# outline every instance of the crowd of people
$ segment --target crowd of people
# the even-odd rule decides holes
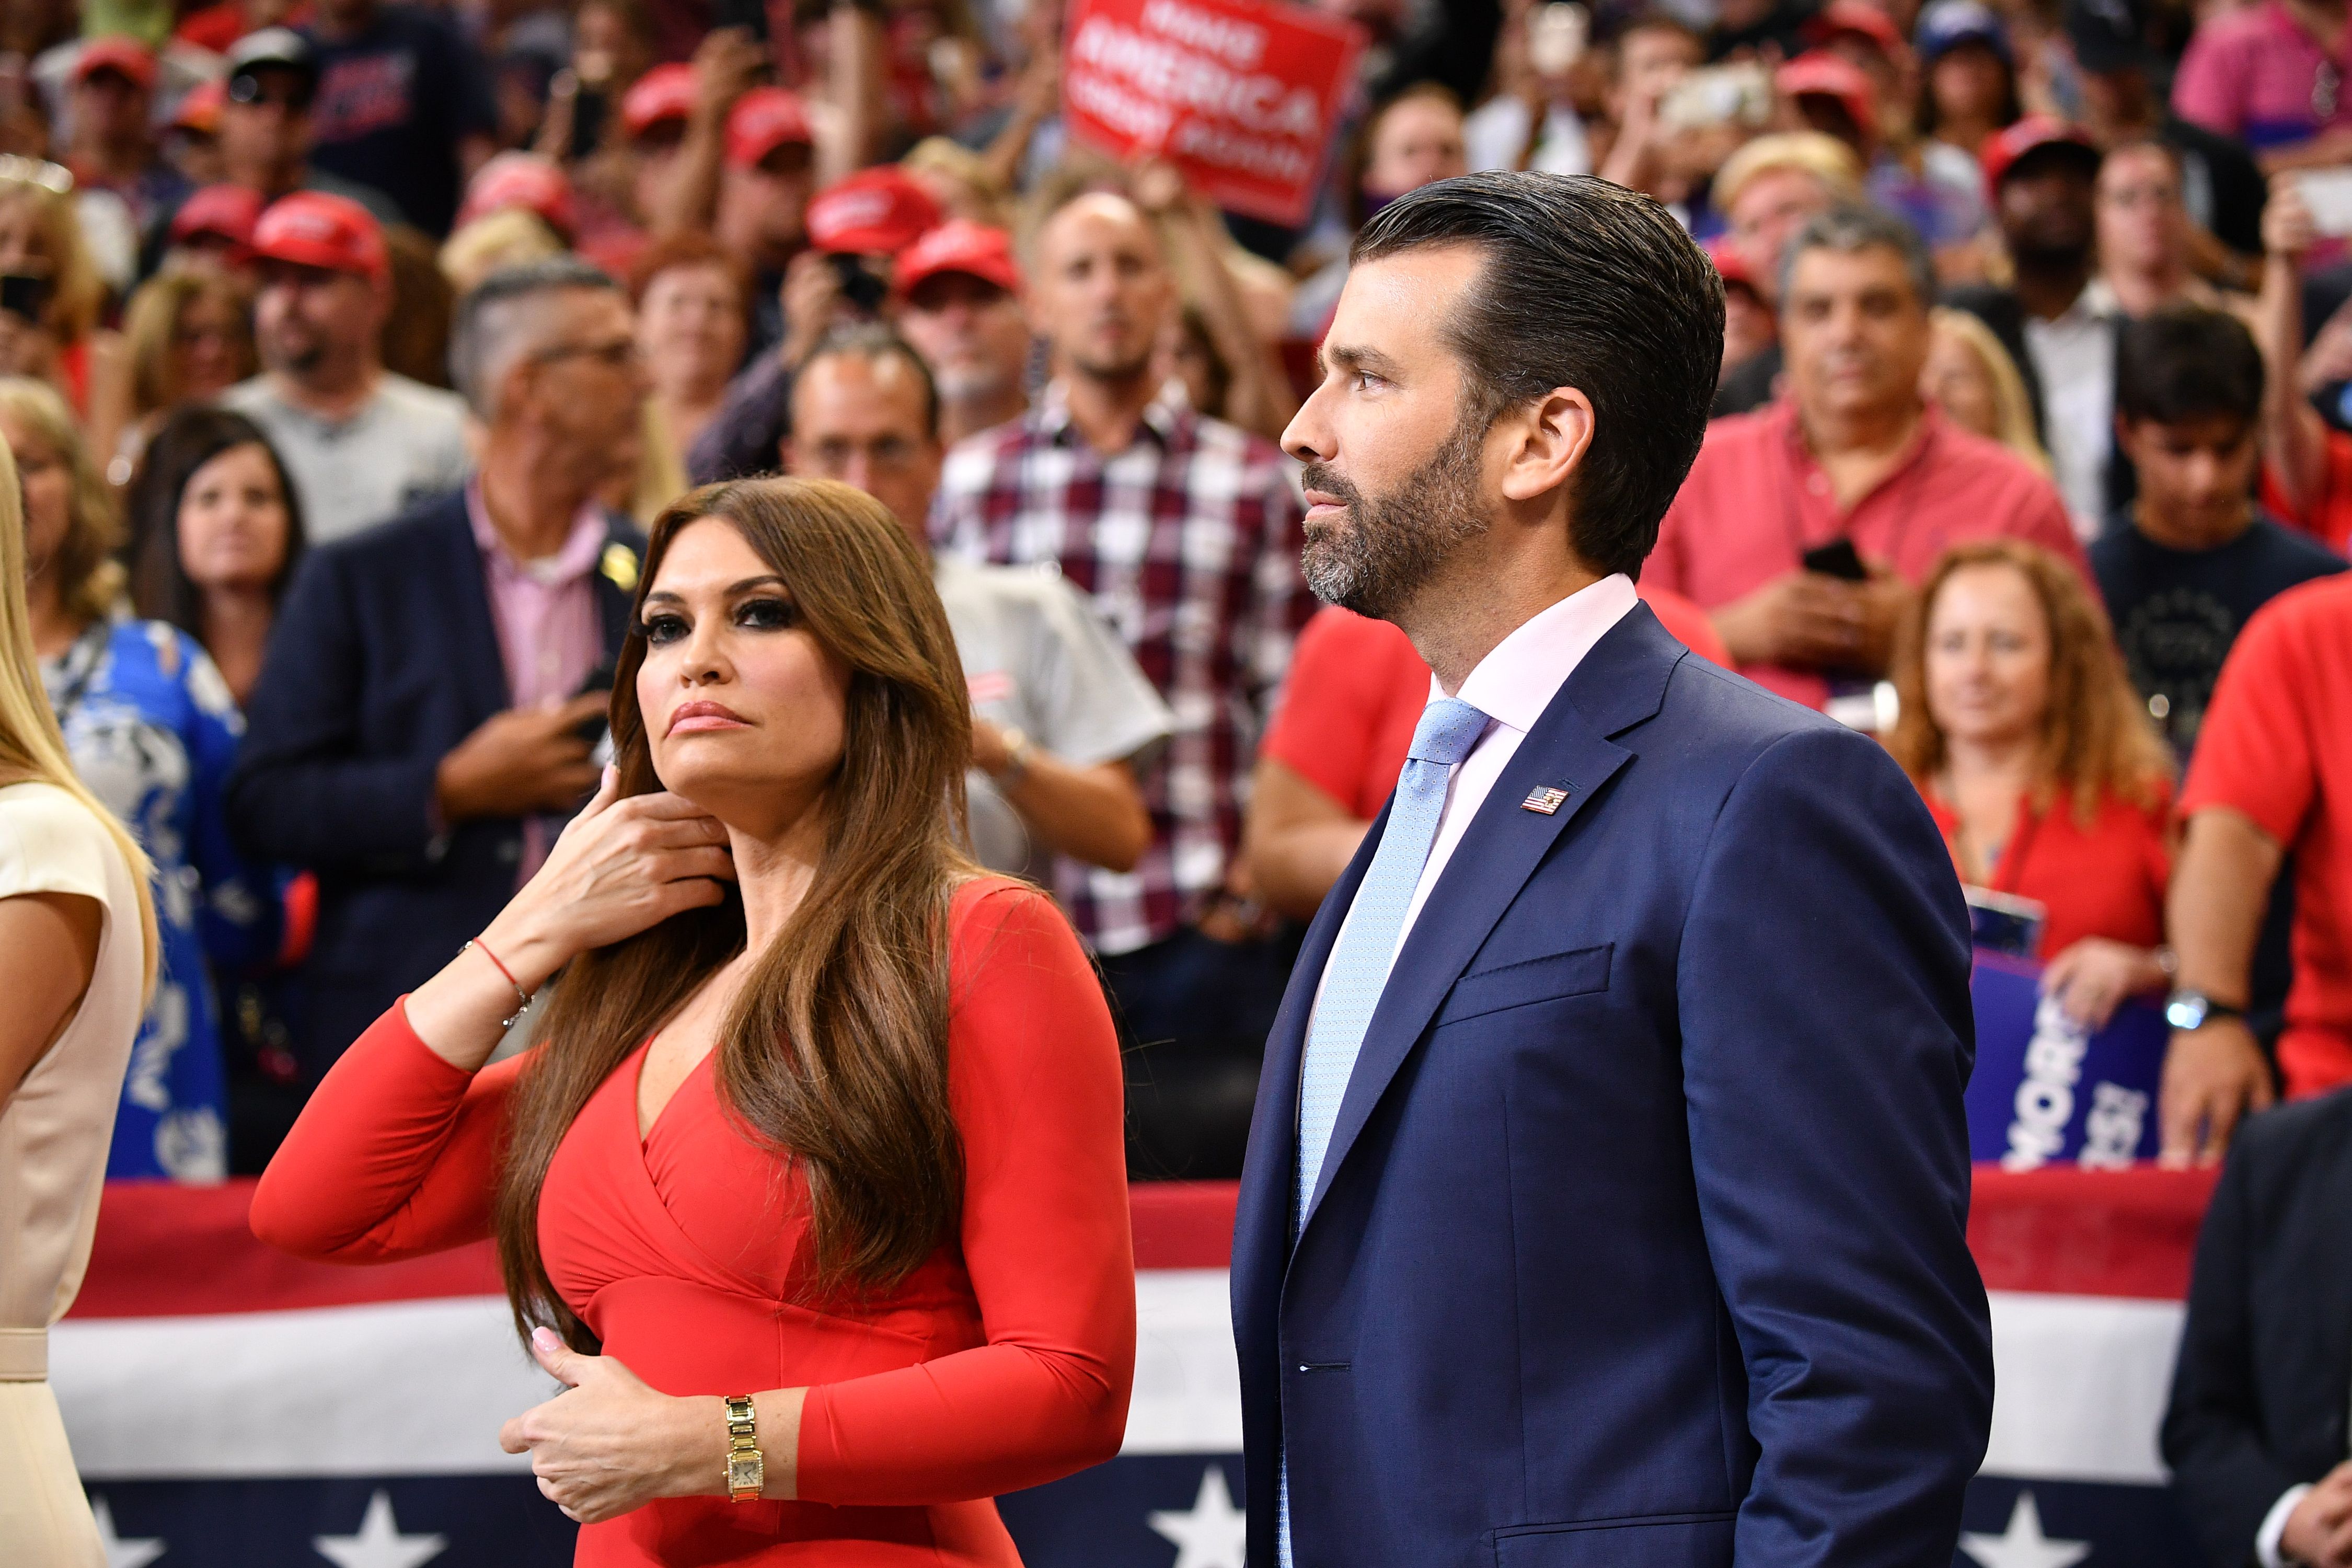
[[[467,1071],[590,1004],[452,996],[445,971],[532,882],[646,721],[625,696],[651,563],[721,484],[777,473],[836,481],[874,498],[937,593],[969,696],[969,852],[1052,893],[1106,990],[1123,1057],[1127,1168],[1134,1179],[1238,1175],[1266,1045],[1302,936],[1396,787],[1432,693],[1429,654],[1387,621],[1318,604],[1301,568],[1310,490],[1360,505],[1293,420],[1328,377],[1377,384],[1381,364],[1319,353],[1362,226],[1412,191],[1477,170],[1593,175],[1654,197],[1712,258],[1726,306],[1713,417],[1637,586],[1683,647],[1882,742],[1923,797],[1990,944],[2042,962],[2042,986],[2085,1031],[2138,998],[2172,1026],[2156,1115],[2168,1161],[2217,1163],[2246,1114],[2352,1081],[2352,18],[2340,0],[1688,0],[1483,5],[1328,0],[1370,39],[1306,224],[1218,211],[1171,163],[1091,150],[1062,121],[1060,0],[394,4],[368,0],[111,5],[17,5],[0,22],[0,431],[22,486],[28,640],[78,786],[112,810],[152,868],[153,985],[121,1080],[108,1174],[204,1181],[264,1170],[329,1072],[404,994],[464,1015]],[[2300,1512],[2263,1524],[2262,1560],[2332,1561]],[[910,615],[897,588],[822,612],[876,637]],[[775,1007],[817,1005],[775,974]]]

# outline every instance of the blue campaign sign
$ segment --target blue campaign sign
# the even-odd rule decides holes
[[[2087,1035],[2038,991],[2039,964],[1979,949],[1976,954],[1971,986],[1977,1029],[1977,1056],[1966,1099],[1972,1159],[2021,1171],[2060,1162],[2093,1168],[2120,1168],[2158,1152],[2156,1096],[2168,1031],[2158,1008],[2145,1001],[2126,1001],[2103,1030]]]

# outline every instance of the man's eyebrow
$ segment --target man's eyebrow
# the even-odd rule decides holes
[[[1369,373],[1385,379],[1393,379],[1398,367],[1395,362],[1377,350],[1367,346],[1328,343],[1318,351],[1318,370],[1326,375],[1333,366],[1343,370]]]

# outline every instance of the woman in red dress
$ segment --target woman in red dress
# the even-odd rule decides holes
[[[656,521],[611,710],[617,764],[539,872],[469,948],[374,1024],[327,1077],[259,1186],[251,1223],[263,1238],[307,1257],[390,1259],[496,1236],[515,1313],[541,1364],[571,1388],[506,1425],[505,1447],[530,1453],[541,1489],[578,1521],[581,1564],[1018,1564],[991,1499],[1109,1458],[1122,1438],[1134,1354],[1134,1303],[1116,1037],[1090,965],[1060,912],[1026,885],[983,875],[958,845],[970,709],[946,618],[913,546],[880,505],[840,484],[768,479],[698,490]],[[509,1014],[562,970],[531,1050],[485,1068]]]
[[[1956,546],[1933,567],[1894,651],[1900,718],[1886,744],[1917,785],[1943,833],[1962,883],[2039,903],[2045,912],[2037,956],[2046,961],[2042,985],[2083,1026],[2102,1027],[2126,995],[2160,993],[2168,982],[2162,918],[2170,862],[2171,760],[2125,673],[2104,613],[2077,570],[2040,546],[2010,540]]]

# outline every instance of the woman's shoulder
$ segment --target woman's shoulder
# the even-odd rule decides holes
[[[110,907],[127,885],[127,873],[110,834],[90,807],[64,789],[45,782],[28,781],[0,787],[0,898],[39,893],[68,893],[89,897]]]
[[[949,957],[953,982],[960,990],[998,961],[1018,952],[1028,968],[1090,967],[1074,928],[1051,896],[1033,884],[1007,876],[983,872],[961,882],[951,896],[949,915]]]
[[[978,933],[997,931],[1011,924],[1028,924],[1041,918],[1066,924],[1051,897],[1034,885],[1013,877],[985,872],[964,879],[952,891],[950,907],[950,935],[951,944],[957,944]]]

